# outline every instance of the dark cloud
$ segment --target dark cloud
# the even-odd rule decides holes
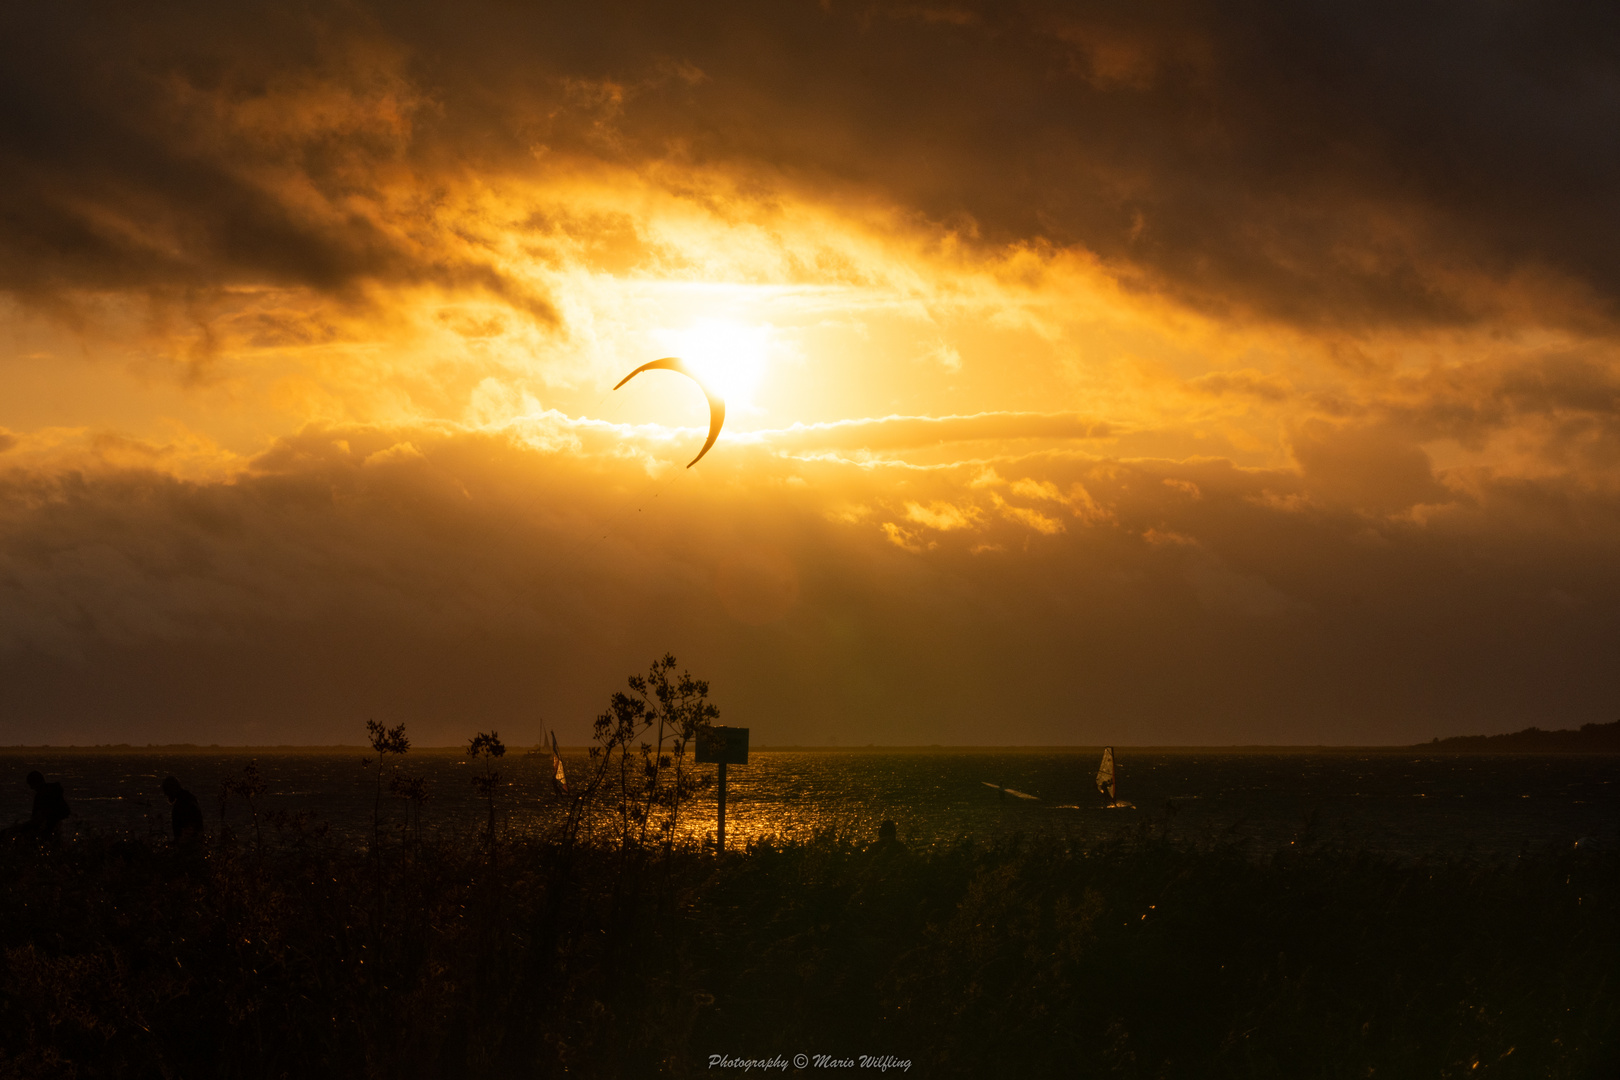
[[[537,75],[511,76],[524,62],[614,88],[610,97],[568,102],[535,120],[539,140],[595,144],[605,152],[762,165],[817,182],[874,186],[932,219],[962,224],[992,241],[1041,239],[1083,245],[1189,301],[1252,310],[1305,324],[1468,320],[1496,313],[1476,284],[1536,268],[1584,282],[1609,316],[1620,287],[1620,257],[1604,238],[1620,220],[1615,181],[1620,158],[1620,26],[1611,6],[1597,3],[1322,7],[1191,4],[966,4],[955,18],[922,18],[912,5],[703,5],[671,11],[621,2],[552,18],[485,9],[435,23],[444,45],[436,72],[458,101],[471,62],[451,49],[476,50],[521,102]]]
[[[0,290],[49,302],[76,291],[128,291],[160,295],[233,286],[296,286],[355,298],[366,283],[427,283],[490,292],[548,322],[555,317],[546,298],[498,273],[485,261],[450,250],[431,236],[432,179],[410,169],[414,117],[429,106],[401,69],[399,46],[367,20],[337,11],[319,17],[292,6],[248,5],[232,12],[198,5],[148,11],[95,3],[72,5],[8,4],[0,15],[0,255]],[[403,199],[390,187],[424,185]]]
[[[1532,471],[1564,473],[1583,483],[1608,485],[1620,458],[1620,371],[1606,348],[1592,347],[1582,352],[1554,349],[1501,358],[1488,356],[1367,382],[1354,397],[1335,392],[1308,396],[1321,413],[1375,428],[1411,444],[1450,440],[1468,451],[1481,452],[1494,445],[1511,444],[1512,451],[1499,455],[1499,465],[1511,472],[1531,465]],[[1223,376],[1207,376],[1193,381],[1205,387]]]
[[[872,190],[929,219],[958,226],[986,240],[1085,245],[1134,280],[1211,309],[1249,311],[1306,325],[1459,322],[1501,315],[1496,287],[1534,275],[1575,283],[1582,318],[1611,320],[1619,291],[1620,15],[1604,2],[1293,5],[964,4],[938,10],[880,3],[758,4],[738,2],[670,6],[626,1],[588,5],[396,4],[314,10],[297,5],[7,5],[0,23],[0,286],[18,292],[273,280],[337,290],[365,281],[439,280],[504,293],[544,316],[546,303],[481,260],[426,238],[422,218],[447,186],[490,173],[544,176],[572,153],[643,167],[654,162],[733,168],[761,185],[788,184],[829,197]],[[410,206],[380,196],[402,182],[418,193]]]
[[[1428,456],[1418,445],[1394,432],[1353,425],[1340,425],[1313,419],[1299,426],[1292,436],[1292,449],[1308,491],[1330,503],[1347,505],[1373,513],[1396,513],[1419,504],[1449,502],[1451,493],[1435,479]]]
[[[947,743],[1415,741],[1444,733],[1572,724],[1613,715],[1609,658],[1620,635],[1620,504],[1563,481],[1485,481],[1430,506],[1427,516],[1389,515],[1311,493],[1354,467],[1409,477],[1413,499],[1436,495],[1408,456],[1360,433],[1315,434],[1314,454],[1343,457],[1339,471],[1243,470],[1224,462],[1134,462],[1058,457],[1003,461],[990,482],[978,464],[874,482],[866,469],[736,448],[707,471],[653,481],[627,463],[535,449],[522,434],[354,427],[310,430],[285,440],[231,482],[189,483],[145,470],[10,471],[0,492],[0,699],[9,738],[38,741],[350,741],[366,715],[407,722],[422,741],[449,743],[480,727],[532,733],[541,715],[574,740],[625,674],[668,647],[710,679],[728,719],[753,726],[760,741]]]

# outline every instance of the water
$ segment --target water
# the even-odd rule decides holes
[[[1400,855],[1459,854],[1502,858],[1530,846],[1571,843],[1587,836],[1610,846],[1620,840],[1620,757],[1561,755],[1453,755],[1373,751],[1176,752],[1119,750],[1120,797],[1135,802],[1136,810],[1105,810],[1092,784],[1097,750],[875,751],[754,751],[748,765],[729,768],[728,841],[734,845],[769,834],[796,840],[826,829],[870,839],[882,818],[896,821],[900,837],[912,845],[1046,830],[1101,840],[1154,822],[1190,840],[1246,839],[1262,849],[1300,839],[1309,825],[1317,838]],[[109,752],[0,750],[0,780],[15,777],[15,786],[0,787],[0,824],[27,817],[31,794],[21,781],[30,768],[63,782],[74,811],[66,832],[90,829],[146,835],[167,834],[169,810],[158,785],[171,772],[199,797],[212,828],[217,828],[221,782],[255,760],[267,786],[258,808],[306,814],[356,844],[370,831],[377,773],[360,767],[360,751],[243,752],[219,750]],[[479,767],[454,751],[413,751],[400,761],[405,772],[426,777],[431,795],[423,810],[424,831],[451,837],[474,834],[488,816],[469,779]],[[545,829],[563,803],[550,789],[550,757],[511,752],[498,763],[504,779],[497,804],[507,827],[526,833]],[[692,838],[714,831],[715,791],[709,786],[686,811],[681,833]],[[381,797],[385,827],[399,827],[406,804],[386,794]],[[236,799],[225,810],[233,827],[246,825],[246,807]],[[584,753],[564,753],[571,778],[585,775]],[[1034,801],[1003,795],[987,782],[1039,796]]]

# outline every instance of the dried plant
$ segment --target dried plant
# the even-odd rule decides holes
[[[380,852],[380,807],[386,759],[390,756],[403,756],[411,748],[404,723],[388,728],[373,719],[367,719],[366,724],[370,744],[377,758],[362,758],[361,764],[363,769],[375,766],[375,782],[373,836],[373,852]]]
[[[423,805],[430,795],[428,782],[425,777],[417,775],[405,775],[397,772],[390,779],[390,795],[407,801],[408,807],[407,827],[410,832],[413,844],[419,847],[421,840],[421,814]]]
[[[645,845],[649,829],[655,827],[666,848],[673,842],[681,806],[698,790],[695,780],[688,771],[688,750],[694,739],[720,717],[719,709],[707,700],[710,685],[684,671],[674,677],[677,661],[670,653],[651,662],[647,675],[632,675],[626,680],[631,693],[615,692],[610,698],[608,711],[597,717],[593,733],[598,745],[590,752],[599,769],[617,771],[618,815],[621,848]]]
[[[504,756],[506,749],[497,732],[493,731],[487,733],[479,732],[470,740],[468,754],[474,761],[483,760],[484,772],[471,778],[471,783],[480,796],[486,799],[488,806],[488,827],[487,838],[492,856],[495,849],[496,829],[496,795],[501,779],[501,773],[494,768],[495,761]]]
[[[230,795],[239,795],[247,803],[254,829],[256,849],[262,850],[263,844],[256,799],[266,791],[266,785],[256,765],[256,759],[244,767],[240,775],[227,778],[222,784],[220,798],[222,827],[224,820],[226,806]]]

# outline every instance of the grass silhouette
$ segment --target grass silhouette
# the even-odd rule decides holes
[[[704,1073],[708,1054],[892,1053],[926,1076],[1599,1076],[1613,1065],[1617,1019],[1616,857],[1612,852],[1546,851],[1497,865],[1458,860],[1404,862],[1349,849],[1289,849],[1259,861],[1233,848],[1190,848],[1146,837],[1093,847],[1056,835],[908,850],[831,836],[728,853],[654,843],[629,860],[622,846],[578,844],[565,864],[557,842],[510,839],[497,873],[479,844],[419,843],[383,863],[273,815],[263,857],[227,838],[194,857],[153,842],[88,836],[50,852],[22,846],[0,853],[0,1076],[642,1076]]]
[[[609,700],[587,767],[552,804],[549,831],[505,835],[498,812],[504,747],[493,731],[469,740],[482,808],[462,831],[422,832],[423,783],[393,771],[389,788],[409,810],[399,829],[384,828],[378,768],[370,843],[358,847],[327,826],[270,806],[253,766],[227,784],[268,828],[249,843],[224,826],[206,844],[84,833],[58,847],[0,846],[0,1080],[84,1077],[630,1077],[712,1075],[709,1057],[888,1056],[912,1063],[907,1075],[979,1077],[1583,1077],[1619,1075],[1620,857],[1611,844],[1526,851],[1513,860],[1409,859],[1306,839],[1257,856],[1254,844],[1175,842],[1162,824],[1105,843],[1058,832],[917,847],[828,831],[802,843],[761,839],[736,852],[676,839],[677,814],[695,789],[683,764],[687,743],[718,714],[702,684],[664,657]],[[372,727],[377,759],[409,749],[403,728]]]

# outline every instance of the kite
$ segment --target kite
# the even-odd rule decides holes
[[[615,386],[615,391],[642,372],[654,369],[665,369],[683,374],[694,380],[702,390],[708,402],[710,410],[710,424],[708,436],[701,450],[686,468],[690,468],[706,454],[716,441],[724,421],[725,413],[725,401],[712,391],[707,384],[678,357],[666,357],[645,364],[635,369]]]

